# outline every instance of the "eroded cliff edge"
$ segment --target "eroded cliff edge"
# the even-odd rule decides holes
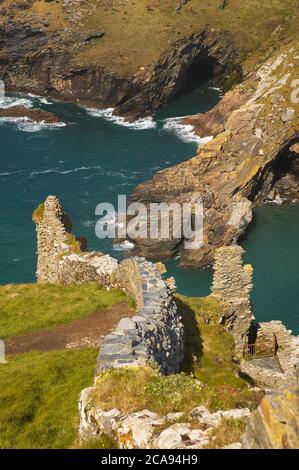
[[[248,0],[245,5],[232,1],[226,3],[225,9],[219,0],[197,2],[193,0],[181,3],[176,0],[130,2],[126,0],[55,0],[1,0],[0,5],[0,78],[5,81],[6,89],[44,94],[70,100],[91,103],[99,107],[115,107],[115,112],[133,119],[149,114],[187,88],[198,85],[207,74],[211,77],[219,77],[228,83],[240,76],[244,67],[245,73],[251,65],[258,62],[265,51],[290,34],[296,26],[295,20],[298,13],[296,3],[282,0],[279,5],[273,0],[259,6],[259,11],[257,16],[255,0]]]
[[[245,231],[252,218],[252,208],[257,204],[280,197],[286,197],[290,200],[298,198],[298,188],[297,165],[299,134],[299,100],[298,96],[299,56],[298,42],[294,39],[271,56],[257,71],[252,73],[245,81],[226,94],[217,107],[205,115],[187,119],[187,123],[192,123],[202,138],[213,133],[214,137],[209,143],[199,146],[196,156],[174,167],[158,172],[153,179],[138,186],[133,193],[132,200],[142,202],[148,206],[151,202],[188,202],[202,199],[204,206],[204,242],[199,250],[185,250],[181,239],[170,238],[166,240],[139,239],[135,240],[135,252],[150,257],[165,257],[180,252],[181,265],[204,266],[212,261],[216,247],[236,242]]]

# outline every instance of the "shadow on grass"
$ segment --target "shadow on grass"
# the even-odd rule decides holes
[[[194,311],[190,307],[184,303],[180,299],[176,299],[177,304],[179,313],[182,318],[182,321],[184,325],[185,334],[184,351],[184,360],[181,367],[182,372],[190,373],[194,373],[196,363],[198,363],[200,359],[203,354],[203,343],[202,338],[195,315]]]

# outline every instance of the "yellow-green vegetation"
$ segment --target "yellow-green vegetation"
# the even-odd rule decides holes
[[[221,307],[217,300],[211,297],[207,298],[190,298],[178,296],[177,300],[185,328],[185,358],[180,375],[162,376],[152,367],[118,369],[105,372],[100,375],[97,380],[97,386],[93,396],[94,403],[97,407],[105,409],[118,408],[127,413],[147,408],[162,414],[170,412],[181,411],[187,413],[196,406],[204,405],[211,411],[247,406],[252,409],[256,407],[261,398],[260,394],[250,391],[246,382],[237,375],[237,368],[233,361],[233,341],[231,335],[225,332],[223,327],[213,322],[217,317]]]
[[[273,47],[288,39],[297,32],[298,16],[298,0],[268,0],[264,2],[257,0],[230,0],[225,8],[221,9],[219,0],[190,0],[181,10],[180,14],[176,13],[177,0],[147,0],[129,1],[124,4],[111,0],[90,0],[84,4],[70,5],[73,12],[80,12],[75,22],[70,22],[67,13],[61,2],[57,3],[40,0],[34,0],[27,12],[32,13],[42,20],[47,19],[49,31],[60,30],[60,34],[66,35],[74,31],[105,31],[105,37],[94,40],[77,53],[78,62],[83,63],[96,62],[104,65],[109,64],[109,68],[121,74],[138,73],[141,67],[147,67],[157,60],[160,54],[174,41],[204,29],[230,32],[246,58],[248,70]],[[15,19],[22,18],[24,14],[23,10],[14,9]],[[7,6],[14,4],[13,0],[3,0]]]
[[[119,290],[115,290],[107,291],[101,288],[95,283],[78,285],[66,286],[48,284],[37,284],[11,285],[0,286],[0,338],[5,339],[41,329],[50,327],[70,322],[83,317],[93,312],[109,308],[116,303],[124,300],[128,300],[125,294]]]
[[[42,220],[44,212],[44,203],[40,203],[39,205],[34,211],[32,215],[32,219],[34,223],[39,222]]]
[[[119,448],[117,442],[111,437],[105,434],[103,434],[97,438],[91,440],[83,441],[85,442],[80,445],[80,444],[74,446],[75,448],[86,449],[115,449]]]
[[[227,419],[223,420],[219,426],[213,429],[210,435],[210,442],[207,448],[214,449],[218,449],[235,442],[239,442],[241,436],[244,432],[246,428],[247,424],[247,419],[232,420],[234,419]]]
[[[66,242],[69,246],[72,252],[73,253],[78,254],[82,253],[80,239],[77,239],[73,234],[69,233],[68,233],[66,237]]]
[[[48,353],[33,353],[7,358],[8,362],[0,365],[0,448],[66,448],[71,447],[77,437],[78,415],[78,397],[81,390],[92,383],[95,362],[98,350],[88,350],[60,351]]]

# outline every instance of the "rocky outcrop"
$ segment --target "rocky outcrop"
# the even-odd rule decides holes
[[[212,431],[218,427],[225,420],[247,420],[250,415],[250,410],[246,408],[228,410],[211,413],[203,405],[192,410],[189,415],[184,417],[189,420],[185,422],[175,422],[181,419],[184,414],[180,412],[172,413],[162,416],[148,410],[144,410],[127,415],[116,409],[107,411],[101,410],[94,406],[92,396],[96,387],[90,387],[81,392],[79,403],[80,419],[80,426],[79,431],[81,441],[93,439],[104,433],[116,439],[121,448],[130,449],[134,448],[141,449],[201,449],[209,446]],[[164,430],[158,431],[163,426]]]
[[[252,309],[250,294],[253,287],[252,280],[253,270],[251,265],[243,265],[242,257],[245,251],[239,246],[231,246],[229,247],[223,247],[216,250],[214,268],[214,275],[212,289],[212,295],[222,301],[225,305],[221,321],[229,332],[231,332],[234,338],[236,354],[242,355],[244,350],[244,345],[248,342],[248,338],[252,324],[255,319]]]
[[[96,375],[107,369],[152,363],[157,365],[163,374],[178,373],[183,357],[184,328],[170,289],[162,278],[157,268],[151,263],[139,258],[133,258],[122,262],[114,274],[115,284],[127,292],[135,301],[137,305],[137,313],[132,319],[124,318],[120,321],[115,330],[105,337],[102,343],[97,362]]]
[[[140,239],[132,240],[135,244],[135,253],[154,257],[171,256],[179,252],[181,266],[201,266],[209,264],[214,258],[215,248],[235,243],[251,221],[251,208],[255,205],[275,198],[278,181],[288,173],[294,158],[294,152],[290,151],[294,144],[299,141],[299,102],[296,98],[295,81],[298,75],[298,42],[293,42],[276,53],[255,73],[226,96],[218,107],[206,116],[198,118],[198,129],[204,131],[202,137],[213,132],[217,134],[213,140],[199,147],[195,157],[174,167],[159,172],[149,181],[139,185],[132,194],[132,201],[142,202],[148,207],[151,202],[181,203],[202,199],[204,208],[204,237],[202,246],[196,250],[185,249],[183,236],[179,239]]]
[[[37,122],[41,122],[50,124],[54,124],[59,123],[59,119],[51,113],[47,111],[39,109],[32,109],[21,106],[13,106],[5,109],[0,107],[0,117],[19,118],[23,118],[31,120]]]
[[[176,42],[161,55],[161,57],[153,67],[151,74],[147,79],[147,86],[140,86],[140,92],[136,94],[116,108],[116,113],[124,115],[139,117],[145,113],[150,114],[164,104],[165,104],[175,97],[182,89],[188,87],[189,75],[192,74],[192,68],[197,66],[201,70],[202,80],[198,71],[197,84],[209,78],[218,76],[238,61],[237,60],[239,53],[234,45],[232,38],[227,33],[205,31],[201,31],[197,33]],[[207,71],[210,71],[211,76],[207,78]]]
[[[185,86],[188,75],[194,64],[202,62],[202,72],[195,78],[198,82],[206,76],[206,70],[211,70],[211,75],[216,76],[237,66],[233,65],[241,61],[239,52],[234,43],[232,36],[225,32],[199,29],[196,33],[191,34],[186,31],[182,40],[175,35],[166,43],[162,43],[148,66],[124,72],[104,61],[98,60],[92,50],[101,40],[110,41],[109,35],[101,27],[95,30],[90,24],[90,12],[86,1],[78,2],[56,2],[55,10],[59,17],[57,24],[48,12],[47,18],[41,18],[32,6],[35,2],[29,4],[26,13],[21,14],[16,4],[11,4],[9,10],[1,9],[0,34],[0,76],[5,82],[7,89],[45,94],[69,100],[92,104],[99,107],[116,107],[115,112],[131,119],[150,114],[160,106],[170,100]],[[111,54],[117,56],[119,51],[112,48]],[[83,17],[88,19],[87,24],[81,23]],[[134,49],[129,52],[134,56]],[[96,6],[100,9],[104,6]]]
[[[295,384],[293,387],[287,387],[282,390],[268,393],[255,412],[251,416],[246,431],[242,437],[242,441],[244,448],[255,449],[299,449],[299,388]]]

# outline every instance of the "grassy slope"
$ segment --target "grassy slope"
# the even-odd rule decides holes
[[[153,63],[164,49],[175,40],[191,34],[205,27],[230,31],[235,38],[236,42],[248,58],[249,68],[258,58],[256,51],[260,49],[260,54],[274,45],[295,33],[298,17],[298,0],[269,0],[265,3],[258,0],[229,0],[228,6],[222,11],[219,7],[219,0],[189,0],[188,4],[182,9],[181,14],[176,14],[175,9],[178,0],[140,0],[133,2],[127,1],[124,6],[117,5],[117,2],[102,0],[90,0],[84,4],[71,8],[80,10],[82,17],[74,24],[69,23],[61,4],[43,1],[34,1],[32,8],[27,12],[33,12],[41,19],[46,17],[49,22],[49,30],[60,29],[62,35],[66,35],[73,30],[105,30],[106,34],[104,38],[93,40],[91,44],[86,46],[78,54],[78,58],[81,63],[88,62],[100,63],[104,65],[109,64],[109,68],[120,73],[138,73],[140,67],[146,67]],[[17,10],[16,18],[22,17],[24,12]],[[69,31],[63,33],[62,28],[68,27]],[[12,4],[13,0],[6,0],[5,4]]]
[[[94,395],[94,401],[97,406],[107,410],[116,407],[127,413],[147,408],[162,414],[169,412],[180,411],[189,412],[192,408],[201,404],[208,407],[211,411],[248,406],[254,409],[261,397],[249,390],[246,383],[236,375],[236,368],[233,362],[233,344],[231,336],[225,332],[220,325],[206,324],[209,318],[216,316],[219,306],[215,299],[192,299],[180,296],[178,302],[185,326],[186,343],[185,348],[185,360],[182,367],[182,374],[170,376],[161,376],[154,370],[149,367],[112,370],[104,373],[97,380],[98,387]]]
[[[173,411],[183,411],[187,413],[194,407],[202,404],[213,410],[247,406],[254,408],[260,397],[249,391],[245,382],[236,376],[235,367],[232,360],[233,348],[231,337],[220,326],[206,323],[217,316],[219,308],[217,301],[211,298],[203,299],[192,299],[179,296],[178,302],[186,330],[186,355],[181,374],[165,377],[159,375],[157,371],[149,367],[118,369],[104,373],[100,376],[95,401],[99,407],[108,409],[116,407],[126,412],[130,412],[146,408],[163,414]],[[76,447],[78,416],[77,406],[79,393],[84,388],[92,384],[97,350],[58,351],[46,353],[31,353],[7,358],[9,362],[0,365],[0,448],[63,448]],[[222,424],[227,432],[236,439],[243,430],[243,422],[234,423],[229,422]],[[108,448],[115,448],[115,442],[105,436],[94,443],[88,443],[85,447]],[[233,441],[224,439],[221,431],[215,434],[215,446],[220,446]],[[187,415],[180,419],[186,421]]]
[[[0,338],[3,339],[16,336],[37,330],[69,322],[85,316],[90,313],[108,308],[118,302],[127,298],[124,293],[118,290],[107,291],[101,288],[96,284],[86,284],[79,286],[65,286],[41,284],[27,284],[23,285],[12,285],[0,286]]]
[[[8,358],[8,362],[0,365],[0,448],[67,448],[71,446],[76,438],[78,421],[78,397],[81,390],[92,384],[95,362],[97,354],[97,350],[89,350],[71,351],[67,350],[48,353],[32,353]]]

